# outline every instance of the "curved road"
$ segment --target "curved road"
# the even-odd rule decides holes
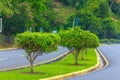
[[[2,51],[1,49],[0,54],[0,71],[7,69],[20,67],[23,66],[29,65],[29,62],[26,60],[25,55],[25,51],[21,49],[17,49],[15,50],[4,50]],[[49,54],[45,54],[41,56],[37,57],[36,61],[35,59],[35,64],[46,61],[51,60],[53,58],[57,58],[55,57],[59,56],[64,53],[68,51],[68,49],[67,48],[59,47],[59,50],[57,51],[55,51]]]
[[[71,78],[65,80],[120,80],[120,44],[115,44],[117,45],[105,45],[107,46],[103,45],[99,47],[101,48],[99,48],[101,51],[107,58],[109,62],[110,63],[108,67],[104,68],[104,69],[89,73],[89,74],[78,76]]]

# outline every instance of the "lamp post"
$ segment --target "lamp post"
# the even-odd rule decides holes
[[[80,19],[75,16],[73,20],[73,24],[72,27],[74,28],[76,24],[78,27],[78,20]],[[76,11],[78,9],[76,9],[79,4],[80,3],[76,3],[75,6]]]

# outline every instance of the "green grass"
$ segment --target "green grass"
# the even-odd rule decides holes
[[[62,74],[64,74],[68,73],[82,70],[90,67],[96,64],[97,63],[97,59],[96,54],[94,50],[95,49],[90,49],[89,48],[88,53],[89,54],[85,55],[85,59],[83,62],[80,58],[82,56],[79,56],[79,63],[81,65],[75,66],[74,63],[74,58],[72,54],[69,55],[60,61],[52,63],[53,64],[48,64],[37,66],[34,67],[34,68],[36,72],[40,72],[41,73],[35,74],[24,74],[21,72],[29,72],[29,68],[26,68],[17,70],[2,72],[0,72],[0,80],[37,80],[42,78],[46,78]]]

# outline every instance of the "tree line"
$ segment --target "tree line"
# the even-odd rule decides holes
[[[14,34],[25,32],[23,31],[29,30],[33,32],[44,31],[48,32],[52,31],[52,29],[56,28],[60,25],[58,25],[59,21],[58,23],[56,19],[56,14],[53,9],[53,0],[33,0],[35,1],[31,0],[3,0],[1,1],[0,2],[1,2],[0,6],[2,6],[2,10],[1,8],[0,12],[3,22],[3,29],[2,34],[7,35],[5,36],[9,36],[13,34],[16,35]]]
[[[115,38],[120,39],[120,35],[119,37],[120,31],[116,30],[119,29],[120,29],[120,16],[119,18],[120,14],[120,3],[119,3],[115,0],[96,0],[98,1],[92,0],[58,0],[64,3],[64,5],[72,6],[76,8],[77,10],[75,14],[68,19],[68,23],[64,26],[67,27],[72,27],[73,21],[75,17],[76,19],[77,24],[74,26],[81,26],[82,29],[91,31],[92,32],[99,36],[99,38],[104,39],[104,38],[108,39]],[[80,19],[77,19],[78,18]]]

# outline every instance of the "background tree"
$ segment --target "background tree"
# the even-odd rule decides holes
[[[108,3],[104,2],[100,2],[99,7],[98,13],[98,17],[103,18],[108,18],[110,15],[110,11]]]
[[[3,30],[2,34],[4,34],[6,38],[5,37],[6,42],[5,40],[6,43],[10,43],[9,37],[11,36],[9,35],[16,35],[18,33],[24,32],[26,30],[30,30],[31,27],[33,29],[30,31],[40,31],[40,30],[42,27],[45,31],[50,32],[51,32],[54,27],[56,27],[55,20],[55,11],[54,13],[52,6],[53,8],[53,0],[33,0],[35,1],[29,0],[2,0],[1,4],[2,6],[2,10],[1,8],[0,14],[2,15],[3,23]]]
[[[61,42],[62,46],[67,47],[70,49],[72,49],[73,47],[74,51],[72,54],[74,55],[75,61],[75,65],[78,65],[78,57],[83,45],[82,38],[83,31],[80,29],[71,29],[69,30],[63,31],[59,33],[61,37]]]
[[[116,1],[112,0],[33,0],[1,0],[0,5],[0,13],[3,20],[3,35],[7,36],[6,38],[5,39],[7,43],[10,43],[9,37],[8,36],[23,32],[27,29],[27,30],[33,29],[30,31],[41,31],[52,32],[53,29],[67,29],[73,25],[73,21],[75,18],[75,17],[79,19],[78,21],[76,20],[79,25],[77,26],[81,26],[82,29],[91,31],[92,32],[99,36],[99,38],[104,38],[103,32],[102,31],[104,27],[103,19],[111,18],[112,22],[115,24],[117,24],[117,26],[112,26],[116,29],[112,32],[115,32],[115,37],[113,35],[112,38],[120,38],[119,37],[120,30],[118,33],[117,28],[120,28],[118,25],[119,25],[120,19],[120,2],[117,0]],[[70,16],[72,16],[68,19],[68,22],[66,22],[67,20],[66,20],[69,16],[66,16],[66,14],[68,14],[71,13]],[[113,1],[115,1],[114,2],[111,8],[110,9],[110,5]],[[54,8],[57,6],[59,8]],[[70,10],[68,9],[73,9],[75,10]],[[69,10],[67,11],[66,9],[67,9]],[[63,18],[60,17],[65,17]],[[61,15],[58,15],[59,14]]]
[[[4,8],[2,10],[3,27],[3,32],[2,32],[5,36],[6,43],[11,43],[9,42],[10,40],[10,35],[14,35],[12,34],[16,35],[15,34],[23,32],[23,29],[25,25],[29,23],[30,26],[30,22],[33,18],[30,8],[30,4],[25,2],[23,2],[16,0],[17,1],[11,0],[6,0],[4,1],[3,2],[4,7],[3,5]]]
[[[33,66],[35,59],[39,56],[37,55],[42,55],[43,53],[50,52],[56,50],[57,50],[58,47],[60,42],[60,37],[57,35],[50,33],[36,33],[24,32],[26,33],[17,34],[16,39],[15,37],[15,42],[18,47],[24,49],[26,52],[26,57],[27,59],[30,63],[30,72],[32,73],[34,72],[33,67]]]
[[[79,24],[81,27],[81,29],[88,30],[98,35],[99,33],[99,31],[101,27],[100,23],[96,16],[94,16],[94,14],[89,11],[81,10],[79,11],[78,11],[76,15],[77,15],[78,18],[80,18],[79,23]]]
[[[116,0],[115,2],[114,0],[108,0],[109,1],[109,5],[111,5],[112,2],[113,2],[111,9],[113,13],[117,16],[120,17],[120,3],[119,0]],[[114,2],[113,1],[114,1]],[[118,2],[117,2],[118,1]]]
[[[102,29],[103,32],[102,33],[104,34],[104,38],[110,39],[115,36],[115,31],[114,33],[115,30],[114,25],[111,19],[106,19],[104,20],[103,21],[103,29],[102,27],[103,31]]]

